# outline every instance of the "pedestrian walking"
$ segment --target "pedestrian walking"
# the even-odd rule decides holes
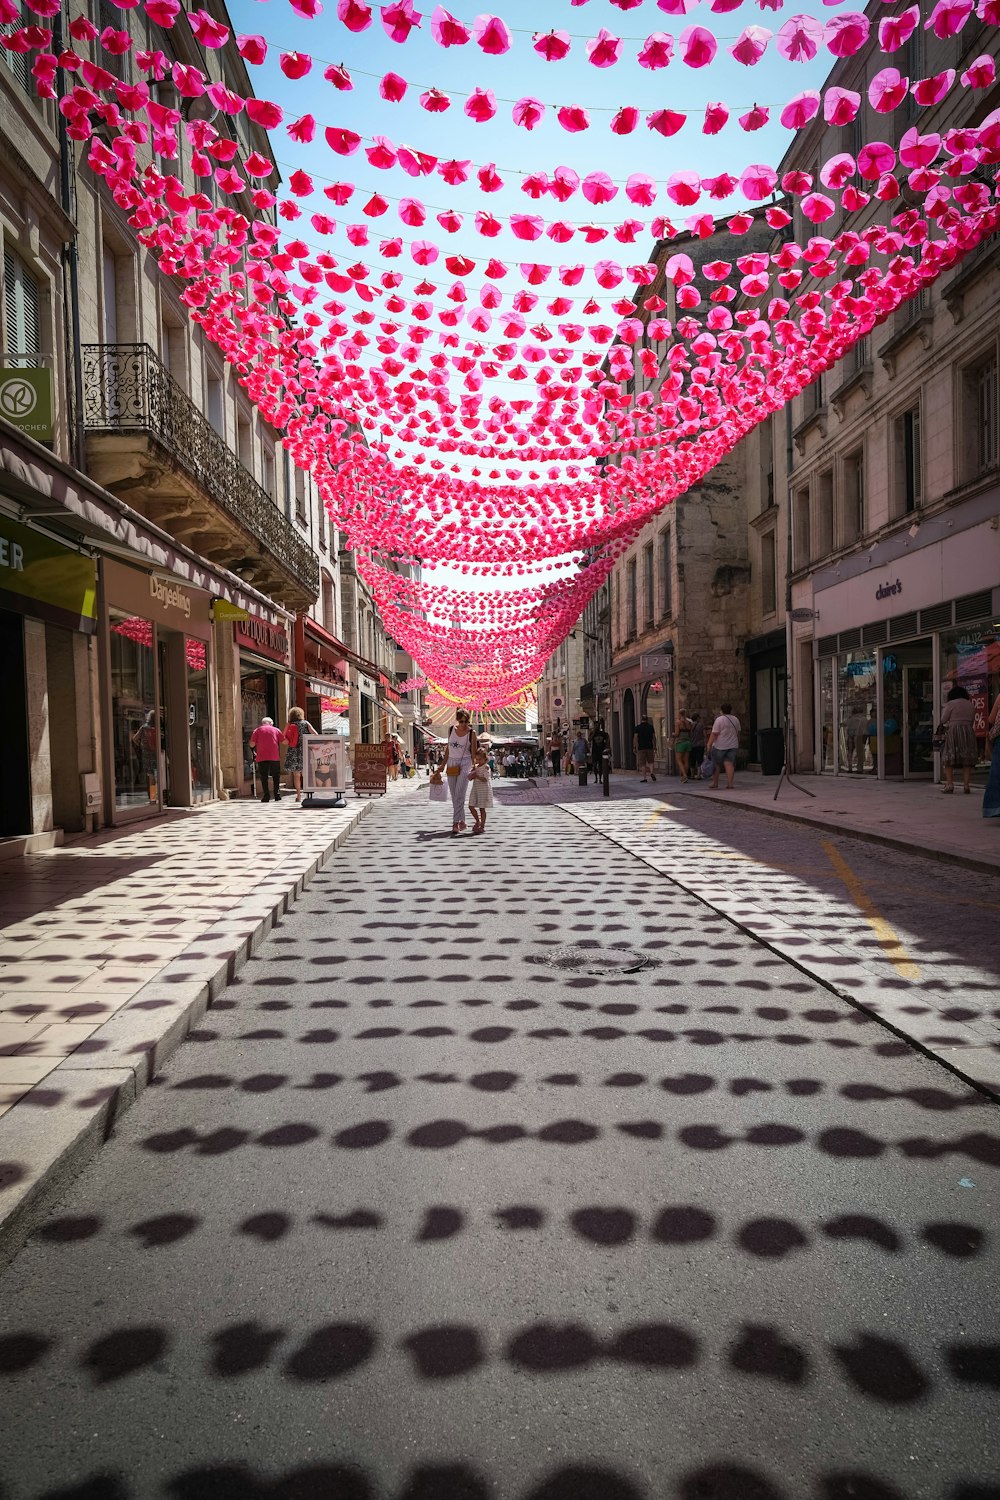
[[[992,750],[989,775],[983,801],[983,816],[987,818],[1000,818],[1000,693],[998,693],[992,706],[988,721],[988,741],[992,746]]]
[[[485,750],[477,747],[473,757],[473,767],[470,777],[470,786],[468,806],[473,818],[473,834],[481,834],[485,831],[487,812],[494,804],[489,758]]]
[[[390,781],[396,781],[398,777],[401,757],[396,737],[391,733],[387,732],[384,738],[383,743],[387,776]]]
[[[591,738],[591,761],[595,782],[599,782],[603,776],[604,757],[606,753],[610,757],[611,742],[609,736],[605,730],[603,720],[598,720],[595,730]]]
[[[310,734],[317,734],[316,730],[306,718],[303,708],[296,706],[289,710],[288,719],[283,733],[287,748],[284,770],[291,775],[291,789],[295,791],[295,802],[302,802],[303,764],[303,753],[302,736]]]
[[[447,745],[446,779],[451,795],[453,814],[452,837],[467,827],[464,815],[468,785],[477,747],[476,735],[471,727],[469,712],[461,708],[456,714],[456,723],[450,727]]]
[[[637,768],[642,772],[641,781],[646,782],[648,778],[655,782],[656,778],[653,768],[655,762],[656,742],[655,731],[651,720],[648,715],[642,718],[633,735],[633,749],[636,759]]]
[[[692,709],[688,711],[690,744],[688,777],[689,781],[697,781],[701,773],[701,769],[705,754],[706,730],[704,722],[698,709]]]
[[[691,734],[692,721],[683,710],[678,713],[677,727],[675,732],[674,751],[679,777],[682,783],[687,783],[690,776],[690,754],[692,745]]]
[[[939,728],[944,730],[944,742],[942,760],[945,782],[942,791],[948,794],[954,794],[954,770],[961,767],[963,782],[963,792],[967,795],[971,793],[971,771],[978,759],[978,749],[974,732],[975,708],[966,689],[959,684],[954,684],[949,693],[942,714]]]
[[[718,789],[720,768],[725,767],[726,789],[732,789],[734,784],[735,762],[741,728],[740,721],[732,712],[732,704],[724,703],[721,707],[721,712],[714,721],[707,743],[707,752],[712,759],[713,771],[709,789]]]
[[[587,778],[587,769],[590,751],[587,740],[581,727],[570,749],[570,760],[574,769],[578,775],[582,773],[585,785]]]
[[[551,763],[553,776],[557,777],[561,775],[561,766],[563,751],[563,739],[560,731],[555,729],[548,740],[548,750]]]
[[[269,717],[263,717],[259,726],[250,735],[250,744],[256,758],[257,767],[260,771],[263,795],[261,799],[265,804],[270,801],[270,783],[273,787],[275,801],[281,800],[280,785],[281,764],[280,759],[280,747],[285,742],[285,735],[274,726],[273,720]]]

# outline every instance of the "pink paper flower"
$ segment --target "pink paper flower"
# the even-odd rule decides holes
[[[593,66],[600,68],[607,68],[617,63],[620,53],[622,44],[621,39],[614,37],[606,28],[601,28],[596,37],[589,39],[586,44],[588,59]]]
[[[571,133],[577,133],[588,129],[590,122],[588,113],[582,106],[561,106],[557,111],[557,119],[562,128]]]
[[[824,96],[824,118],[827,124],[838,126],[851,122],[855,119],[861,104],[861,93],[834,86],[827,89]]]
[[[824,38],[825,27],[821,21],[808,15],[800,14],[792,17],[782,25],[777,34],[776,43],[779,54],[788,60],[798,62],[808,62],[816,56]]]
[[[419,97],[419,103],[426,111],[434,113],[443,113],[451,107],[451,98],[439,89],[435,87],[425,91]]]
[[[543,120],[545,112],[545,106],[537,99],[530,97],[524,97],[515,103],[512,110],[512,118],[514,123],[530,131]]]
[[[784,128],[797,130],[802,128],[819,113],[821,98],[819,90],[808,90],[796,96],[785,105],[780,116],[780,122]]]
[[[894,67],[887,67],[875,74],[869,83],[868,94],[870,104],[877,112],[888,113],[895,109],[905,98],[909,89],[909,80],[905,78]]]
[[[434,40],[444,48],[464,45],[469,42],[471,33],[468,27],[456,18],[442,6],[438,4],[431,18],[431,30]]]
[[[729,49],[730,53],[737,61],[746,66],[754,66],[761,59],[773,34],[769,29],[755,25],[747,26],[737,40]]]
[[[405,96],[408,86],[407,81],[398,74],[391,71],[384,75],[379,84],[379,93],[381,98],[388,102],[400,102]]]
[[[693,68],[700,68],[708,65],[715,58],[718,48],[718,44],[713,34],[704,27],[693,25],[683,31],[679,39],[679,44],[683,50],[682,59],[685,64]]]
[[[671,137],[682,128],[686,121],[686,115],[666,109],[662,109],[646,116],[646,123],[648,128],[657,132],[666,137]]]
[[[476,17],[473,28],[474,38],[484,52],[490,55],[502,55],[509,51],[511,46],[511,34],[505,22],[498,17],[487,15]]]
[[[651,70],[656,70],[664,68],[669,64],[673,55],[674,45],[673,37],[666,33],[656,32],[647,37],[638,54],[637,60],[642,67]]]
[[[825,39],[828,50],[836,57],[847,57],[855,54],[863,47],[868,38],[870,27],[866,15],[854,12],[845,12],[828,20],[825,29]]]
[[[372,12],[371,7],[360,0],[338,0],[337,9],[337,15],[342,24],[353,33],[358,33],[368,28],[372,21]]]
[[[532,44],[535,50],[547,61],[561,60],[569,53],[571,46],[571,40],[569,34],[564,31],[552,30],[544,34],[540,33],[535,34]]]
[[[637,108],[630,106],[623,106],[617,110],[610,123],[610,128],[613,133],[620,135],[630,134],[635,130],[639,120],[639,112]]]
[[[719,134],[729,120],[729,109],[724,103],[709,103],[706,107],[702,133],[709,135]]]

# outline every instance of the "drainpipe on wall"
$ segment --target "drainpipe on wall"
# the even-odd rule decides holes
[[[785,591],[786,681],[785,769],[793,772],[797,769],[795,751],[795,718],[796,702],[793,681],[793,654],[794,646],[791,615],[792,603],[792,506],[790,476],[793,464],[792,409],[789,401],[785,407],[786,447],[786,566]]]
[[[82,339],[80,315],[79,256],[76,231],[76,202],[71,151],[66,116],[57,108],[59,126],[60,207],[74,226],[74,235],[62,251],[64,287],[64,302],[68,308],[68,325],[65,329],[67,364],[72,373],[73,417],[71,428],[71,455],[74,466],[83,472],[84,466],[84,421]],[[53,44],[56,55],[60,56],[64,49],[62,15],[61,9],[54,19]],[[67,93],[65,71],[61,68],[57,70],[57,94],[59,103]]]

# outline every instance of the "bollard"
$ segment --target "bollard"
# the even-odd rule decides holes
[[[589,774],[586,764],[578,767],[578,782],[579,786],[584,787],[588,786]]]
[[[611,759],[610,754],[606,752],[603,756],[603,796],[606,798],[610,796],[610,781]]]

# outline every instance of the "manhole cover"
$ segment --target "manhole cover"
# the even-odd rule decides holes
[[[567,945],[546,949],[536,954],[528,955],[529,962],[571,973],[596,976],[610,974],[629,973],[648,967],[653,961],[645,955],[628,949]]]

